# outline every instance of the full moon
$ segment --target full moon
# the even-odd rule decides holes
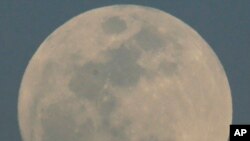
[[[196,31],[180,20],[169,14],[153,8],[135,5],[113,5],[88,11],[73,18],[61,26],[45,39],[31,59],[23,77],[20,89],[18,108],[18,115],[21,134],[24,141],[157,141],[227,141],[229,134],[229,126],[232,121],[232,107],[231,94],[227,78],[223,68],[215,53]]]

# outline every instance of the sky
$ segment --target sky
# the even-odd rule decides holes
[[[49,35],[58,27],[73,17],[81,13],[94,8],[116,4],[134,4],[148,6],[162,10],[175,16],[194,28],[207,42],[212,48],[219,58],[224,68],[228,78],[231,89],[233,106],[233,124],[250,124],[250,43],[249,37],[250,37],[250,0],[242,0],[238,1],[234,0],[209,0],[205,1],[195,0],[191,0],[187,1],[181,0],[176,1],[172,0],[74,0],[52,0],[35,1],[27,0],[23,1],[17,0],[1,0],[0,3],[0,140],[7,141],[21,141],[21,137],[19,132],[17,112],[18,93],[23,75],[30,59],[40,45],[45,39]]]

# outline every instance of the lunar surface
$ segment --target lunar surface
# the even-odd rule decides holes
[[[42,43],[30,61],[24,75],[20,90],[18,110],[20,128],[23,141],[227,141],[229,133],[229,128],[232,118],[232,105],[229,84],[223,68],[214,52],[197,32],[180,20],[162,11],[153,8],[131,5],[116,5],[94,9],[75,17],[57,29]]]

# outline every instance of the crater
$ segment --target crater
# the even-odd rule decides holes
[[[111,17],[107,19],[103,24],[102,22],[102,29],[103,29],[105,33],[110,34],[119,34],[126,30],[127,28],[126,22],[119,17],[117,16],[113,17]]]

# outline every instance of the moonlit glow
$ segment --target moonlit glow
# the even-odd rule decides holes
[[[153,8],[131,5],[115,5],[92,10],[75,17],[54,31],[40,46],[30,61],[21,84],[18,110],[21,133],[24,141],[157,141],[227,141],[229,133],[229,128],[232,118],[232,106],[230,90],[225,72],[216,55],[205,41],[190,27],[176,18],[162,11]]]

